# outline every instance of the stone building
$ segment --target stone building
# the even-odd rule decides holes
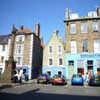
[[[35,33],[30,30],[31,29],[24,28],[24,26],[20,26],[22,27],[18,30],[14,27],[13,28],[12,33],[9,40],[10,47],[9,52],[9,56],[10,60],[12,57],[16,63],[16,68],[22,69],[26,71],[26,72],[29,76],[30,79],[33,78],[37,77],[39,73],[40,74],[42,70],[42,62],[43,50],[43,46],[42,42],[40,38],[40,26],[37,22],[36,27],[36,31]]]
[[[61,37],[58,36],[58,31],[54,31],[56,32],[53,32],[51,37],[47,44],[45,46],[43,52],[43,71],[42,69],[43,73],[47,73],[51,75],[51,77],[55,75],[56,74],[61,74],[65,76],[66,76],[65,70],[66,72],[65,67],[65,54],[64,43]]]
[[[72,77],[72,74],[77,73],[81,73],[82,75],[86,75],[87,73],[98,74],[100,75],[100,6],[99,8],[98,6],[97,11],[90,11],[87,16],[79,16],[78,13],[70,13],[69,9],[66,9],[66,16],[64,21],[65,25],[66,35],[66,63],[67,71],[66,69],[67,75],[67,77],[70,78]]]

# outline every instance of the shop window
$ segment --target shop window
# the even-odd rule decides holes
[[[71,60],[69,61],[68,62],[69,67],[70,66],[74,66],[74,62],[75,61]]]
[[[62,72],[60,71],[58,71],[58,75],[61,76],[62,74]]]
[[[47,71],[47,74],[50,75],[51,75],[51,71]]]
[[[97,68],[97,74],[100,75],[100,68]]]
[[[90,67],[90,65],[93,66],[93,61],[92,60],[88,60],[87,63]]]

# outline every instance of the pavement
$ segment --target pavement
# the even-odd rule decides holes
[[[0,83],[0,89],[1,89],[4,88],[2,89],[7,88],[11,88],[17,86],[24,85],[25,84],[29,84],[36,83],[37,82],[35,78],[34,80],[24,81],[22,82],[24,83],[19,84],[21,83],[10,83],[12,82],[4,83]]]

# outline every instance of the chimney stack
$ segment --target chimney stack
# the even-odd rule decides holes
[[[18,31],[17,30],[15,26],[14,24],[12,27],[12,34],[14,34]]]
[[[100,16],[100,6],[98,6],[97,11],[97,16]]]
[[[20,28],[22,31],[24,28],[24,26],[22,24]]]
[[[36,27],[35,30],[36,36],[40,37],[40,24],[38,23],[36,23]]]
[[[70,12],[69,8],[66,8],[65,17],[65,19],[70,19]]]

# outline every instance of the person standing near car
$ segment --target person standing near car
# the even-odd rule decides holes
[[[22,83],[22,79],[23,71],[21,68],[19,73],[20,79],[20,83]]]

